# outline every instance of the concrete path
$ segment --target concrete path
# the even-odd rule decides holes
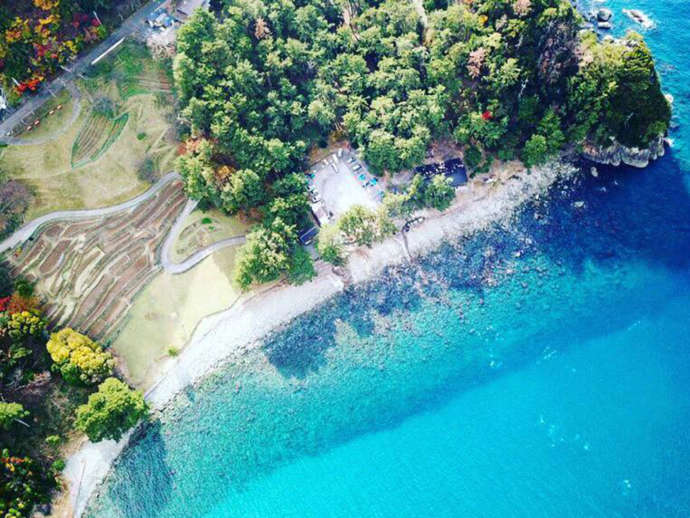
[[[127,201],[113,206],[94,209],[70,210],[52,212],[29,222],[21,227],[10,236],[0,243],[0,254],[14,247],[30,238],[39,227],[53,221],[59,220],[74,221],[99,217],[107,216],[136,207],[141,203],[154,195],[170,182],[180,179],[180,175],[175,172],[170,172],[163,177],[147,191],[138,196]]]
[[[119,40],[143,29],[146,17],[164,2],[161,0],[152,0],[125,20],[120,26],[98,45],[79,57],[67,66],[70,72],[64,72],[42,88],[40,92],[27,100],[0,123],[0,141],[6,141],[9,136],[17,125],[21,124],[23,120],[37,110],[43,103],[52,98],[52,94],[61,90],[63,86],[67,86],[73,79],[75,75],[82,73],[90,64],[96,58]]]
[[[190,269],[214,252],[226,247],[244,243],[245,241],[245,236],[238,236],[227,238],[212,244],[196,252],[180,263],[174,263],[170,258],[170,252],[176,238],[182,230],[184,222],[197,206],[198,201],[194,200],[188,200],[183,210],[170,230],[161,248],[160,263],[165,271],[174,274],[182,273]]]
[[[10,236],[0,243],[0,254],[15,247],[29,239],[41,226],[54,221],[75,221],[99,217],[104,217],[134,208],[154,195],[169,183],[181,178],[177,172],[169,172],[148,190],[140,195],[125,202],[113,206],[94,209],[71,210],[51,212],[27,223],[21,227]],[[198,202],[194,200],[188,200],[183,210],[179,215],[168,234],[161,248],[160,263],[164,270],[173,274],[182,273],[190,269],[214,252],[229,246],[245,243],[245,236],[230,237],[212,244],[196,252],[181,263],[174,263],[170,258],[170,251],[177,236],[181,230],[185,220],[197,206]]]

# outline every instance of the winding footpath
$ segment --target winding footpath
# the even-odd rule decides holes
[[[0,254],[14,247],[27,240],[43,225],[57,220],[72,221],[108,216],[123,211],[128,210],[137,206],[151,197],[159,191],[166,185],[171,182],[181,178],[179,174],[175,172],[170,172],[163,177],[148,190],[140,195],[125,202],[112,206],[103,208],[59,211],[52,212],[42,216],[26,224],[13,233],[12,235],[0,243]]]
[[[0,255],[26,241],[42,226],[55,221],[75,221],[108,216],[134,208],[150,198],[168,184],[181,178],[177,172],[170,172],[164,176],[148,190],[138,196],[120,204],[108,207],[93,209],[72,210],[51,212],[24,225],[16,231],[9,237],[0,243]],[[214,243],[196,252],[180,263],[174,263],[170,258],[170,252],[176,238],[182,229],[184,222],[197,206],[198,202],[194,200],[188,200],[185,206],[168,233],[161,249],[160,258],[160,264],[165,271],[174,274],[182,273],[190,269],[213,253],[226,247],[244,243],[246,236],[235,236]]]
[[[58,81],[63,84],[65,89],[70,93],[72,101],[72,113],[69,120],[61,125],[61,128],[57,129],[49,134],[41,137],[8,137],[4,138],[4,142],[9,145],[19,146],[34,145],[39,145],[53,140],[70,130],[73,125],[81,113],[82,108],[81,97],[81,93],[74,83],[70,81],[66,82],[60,79]]]
[[[182,273],[188,270],[216,251],[226,247],[244,243],[246,236],[238,236],[227,238],[212,244],[196,252],[180,263],[175,263],[170,260],[170,252],[176,238],[181,231],[185,220],[191,214],[198,204],[198,201],[189,199],[184,208],[171,228],[161,248],[160,259],[160,263],[164,270],[169,273],[176,274]]]

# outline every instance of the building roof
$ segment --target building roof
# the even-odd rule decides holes
[[[206,0],[181,0],[177,5],[176,9],[176,13],[186,18],[190,16],[195,9],[202,7],[206,7]]]
[[[160,7],[150,13],[146,18],[148,23],[153,27],[171,27],[174,21],[170,14],[162,7]]]
[[[310,207],[318,225],[322,226],[330,221],[330,218],[326,209],[322,201],[318,201],[311,204]]]
[[[316,226],[312,226],[312,227],[308,229],[303,231],[299,236],[299,240],[302,245],[307,245],[312,242],[318,233],[318,229]]]
[[[451,180],[451,184],[454,188],[467,183],[467,175],[465,166],[460,158],[454,158],[444,162],[440,162],[431,164],[425,164],[415,168],[415,173],[423,175],[425,178],[430,179],[435,175],[442,174]]]

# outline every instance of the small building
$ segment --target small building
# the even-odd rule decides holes
[[[467,175],[465,166],[460,158],[455,158],[442,162],[430,164],[426,164],[419,166],[414,169],[415,174],[420,174],[428,180],[430,180],[434,175],[442,174],[450,179],[452,187],[456,188],[467,183]]]
[[[300,243],[304,246],[311,244],[318,233],[318,226],[312,226],[304,230],[300,233],[299,238]]]
[[[170,14],[162,7],[155,10],[147,16],[146,23],[152,28],[167,28],[173,26],[174,20]]]
[[[323,202],[319,200],[319,201],[310,204],[311,211],[319,227],[323,226],[325,224],[329,223],[330,217],[328,212]]]
[[[180,0],[177,4],[175,11],[175,16],[180,22],[184,22],[197,8],[208,8],[209,0]]]

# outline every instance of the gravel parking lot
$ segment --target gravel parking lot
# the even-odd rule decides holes
[[[377,178],[369,173],[364,163],[357,159],[353,153],[342,150],[313,165],[310,171],[310,186],[314,189],[317,198],[321,199],[330,217],[336,219],[351,207],[357,204],[374,209],[378,206],[383,195],[383,186]]]

